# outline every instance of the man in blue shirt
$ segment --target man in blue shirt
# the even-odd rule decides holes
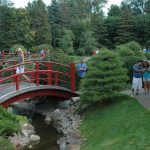
[[[76,66],[79,78],[81,79],[85,76],[87,69],[87,65],[82,61],[84,60],[80,60],[80,63],[76,65],[78,66]]]
[[[132,96],[134,93],[134,91],[136,95],[139,95],[139,90],[142,89],[142,75],[144,71],[143,68],[143,64],[142,66],[143,61],[141,60],[140,60],[135,64],[133,66],[133,75],[132,90]]]

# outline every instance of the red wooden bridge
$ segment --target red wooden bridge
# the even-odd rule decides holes
[[[4,69],[0,70],[0,105],[4,107],[8,107],[11,103],[28,98],[30,98],[36,96],[53,96],[60,97],[66,99],[70,99],[70,98],[78,95],[75,91],[75,66],[73,62],[68,65],[61,64],[56,62],[42,61],[28,61],[21,65],[25,65],[25,72],[20,74],[16,74],[16,67],[19,65],[15,62],[17,61],[10,61],[4,62],[10,67],[5,67]],[[31,83],[27,83],[22,77],[23,74],[27,76],[31,79]]]

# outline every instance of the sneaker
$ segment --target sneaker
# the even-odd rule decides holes
[[[139,93],[136,93],[136,95],[139,95]]]
[[[134,97],[133,93],[132,95],[131,93],[131,97]]]

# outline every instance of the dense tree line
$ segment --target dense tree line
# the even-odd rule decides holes
[[[107,4],[106,0],[53,0],[47,7],[42,0],[35,0],[29,3],[26,8],[15,8],[10,0],[0,0],[0,50],[10,50],[15,44],[19,44],[23,45],[26,49],[33,49],[33,47],[45,44],[53,47],[62,49],[66,54],[77,54],[81,55],[84,54],[89,55],[94,48],[106,47],[110,49],[114,49],[117,45],[126,43],[130,41],[135,41],[142,45],[142,46],[146,46],[149,42],[150,36],[150,0],[123,0],[120,6],[115,5],[111,5],[111,6],[106,17],[101,9]]]

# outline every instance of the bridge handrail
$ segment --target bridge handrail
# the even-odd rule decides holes
[[[1,70],[0,71],[1,74],[3,72],[14,71],[14,74],[8,77],[2,78],[0,79],[0,83],[2,83],[8,80],[13,79],[15,82],[16,80],[16,90],[20,89],[19,88],[19,77],[23,75],[24,74],[31,74],[32,76],[32,81],[34,82],[36,79],[36,85],[39,85],[39,80],[42,80],[39,77],[40,74],[45,74],[47,75],[47,79],[48,85],[51,85],[51,81],[54,80],[55,83],[53,84],[57,85],[58,83],[58,81],[66,82],[66,81],[58,79],[58,75],[64,75],[69,78],[70,78],[70,84],[71,90],[75,91],[75,85],[74,72],[75,70],[73,64],[70,64],[70,66],[55,62],[39,61],[31,62],[33,61],[27,61],[27,62],[20,64],[16,64],[14,65]],[[35,64],[35,67],[36,69],[25,68],[26,72],[18,74],[16,74],[16,67],[21,65],[25,65],[28,64]],[[68,71],[67,72],[52,70],[52,68],[51,68],[55,63],[56,65],[66,67]],[[43,65],[44,65],[47,67],[47,70],[41,69],[40,71],[40,66]],[[51,74],[55,75],[54,76],[52,79],[51,76],[52,78]],[[48,64],[46,65],[44,64]],[[35,76],[36,74],[36,78]]]

